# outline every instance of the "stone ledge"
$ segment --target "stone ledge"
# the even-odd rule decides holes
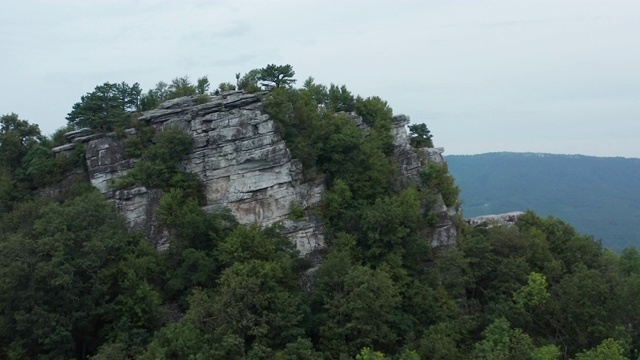
[[[519,211],[508,212],[508,213],[488,215],[481,216],[465,219],[466,222],[474,227],[485,227],[489,228],[495,226],[514,225],[520,218],[525,212]]]

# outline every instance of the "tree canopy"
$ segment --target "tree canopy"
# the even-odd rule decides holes
[[[118,83],[111,83],[107,82],[99,85],[91,92],[81,97],[81,101],[73,105],[72,111],[67,116],[67,120],[70,126],[77,128],[91,128],[103,131],[109,131],[119,127],[123,127],[127,125],[130,118],[130,112],[137,110],[140,104],[141,89],[138,83],[135,83],[131,86],[124,82]]]
[[[271,64],[261,69],[257,77],[258,81],[262,81],[261,85],[267,88],[273,88],[288,87],[297,81],[293,77],[295,73],[292,66],[288,64],[286,65],[279,65]]]
[[[457,218],[458,240],[456,245],[432,249],[428,243],[439,222],[432,206],[456,206],[459,190],[444,164],[425,165],[416,183],[397,181],[401,166],[394,158],[392,110],[382,98],[354,96],[344,85],[322,85],[309,78],[299,90],[290,83],[266,80],[263,106],[295,159],[302,162],[304,181],[322,182],[326,190],[318,207],[298,209],[324,222],[327,247],[316,259],[301,258],[279,224],[264,226],[239,224],[229,211],[204,211],[199,180],[179,167],[182,158],[193,149],[191,137],[176,127],[155,132],[131,119],[131,113],[181,94],[198,97],[209,91],[206,76],[193,85],[184,77],[158,85],[142,97],[138,86],[104,83],[74,106],[72,127],[89,126],[105,130],[126,125],[128,120],[139,127],[138,133],[122,140],[129,156],[136,157],[135,166],[111,186],[115,188],[142,185],[162,193],[156,213],[158,223],[170,240],[166,249],[158,251],[140,234],[127,232],[123,216],[83,178],[58,197],[37,197],[39,188],[57,180],[67,169],[82,172],[81,163],[51,153],[54,141],[41,135],[38,127],[10,113],[0,119],[0,359],[385,359],[637,359],[640,351],[640,254],[633,246],[617,254],[603,249],[601,244],[555,217],[542,218],[529,210],[513,226],[473,227]],[[245,91],[258,84],[259,71],[250,71],[236,83]],[[425,124],[410,129],[414,137],[432,140]],[[292,71],[278,78],[292,81]]]

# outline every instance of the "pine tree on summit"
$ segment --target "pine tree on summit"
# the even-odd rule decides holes
[[[293,77],[295,74],[291,65],[279,65],[271,64],[261,69],[257,79],[261,81],[261,85],[268,89],[284,87],[288,87],[297,81]]]
[[[118,84],[106,82],[102,85],[97,85],[93,92],[87,94],[81,97],[81,101],[73,105],[72,111],[68,114],[66,118],[70,126],[77,128],[90,128],[105,131],[109,131],[122,126],[128,121],[130,117],[129,112],[137,110],[139,103],[141,92],[141,88],[137,82],[131,86],[124,82]]]

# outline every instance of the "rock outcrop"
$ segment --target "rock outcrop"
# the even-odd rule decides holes
[[[465,219],[467,223],[474,227],[485,227],[489,228],[495,226],[510,226],[515,224],[524,213],[524,212],[518,211],[509,212],[501,214],[487,215],[481,216]]]
[[[394,157],[399,170],[398,179],[405,185],[418,183],[420,181],[419,172],[422,168],[430,163],[441,164],[446,163],[443,156],[444,148],[424,148],[416,149],[410,146],[406,127],[410,122],[410,117],[403,115],[398,115],[393,117],[392,135],[394,136]],[[435,206],[431,210],[437,214],[438,219],[438,223],[435,228],[429,236],[431,247],[438,247],[455,244],[457,236],[457,229],[454,220],[460,212],[456,206],[448,208],[440,195]]]
[[[319,204],[324,190],[323,180],[309,181],[304,180],[301,162],[293,158],[283,139],[275,132],[275,122],[261,110],[264,93],[248,94],[236,91],[212,97],[205,104],[199,104],[198,97],[185,97],[167,101],[154,110],[145,113],[139,118],[158,130],[176,126],[188,132],[194,140],[194,149],[182,162],[183,169],[195,174],[204,185],[207,211],[229,208],[238,221],[245,224],[256,223],[266,226],[278,222],[284,225],[285,231],[303,256],[312,257],[325,247],[322,221],[308,211],[302,220],[289,219],[292,205],[309,209]],[[75,143],[84,143],[90,182],[110,199],[125,216],[130,229],[143,232],[158,249],[168,247],[169,233],[159,225],[154,212],[162,194],[160,190],[141,187],[117,191],[110,189],[108,182],[123,175],[134,165],[136,160],[124,158],[123,143],[113,134],[98,135],[82,130],[67,134],[70,144],[54,149],[54,154],[72,151]],[[409,118],[401,115],[393,118],[394,153],[399,169],[399,178],[405,185],[418,181],[420,168],[429,162],[443,163],[442,149],[414,149],[409,146],[406,129]],[[451,218],[457,214],[456,209],[447,209],[441,200],[436,210],[440,223],[431,235],[431,246],[440,246],[455,243],[456,228]]]

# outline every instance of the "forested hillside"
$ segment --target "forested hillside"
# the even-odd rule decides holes
[[[640,244],[640,188],[636,182],[640,177],[640,159],[622,158],[603,158],[575,155],[562,155],[523,153],[491,153],[478,155],[450,155],[446,157],[450,170],[461,190],[464,215],[468,217],[530,209],[542,216],[555,216],[570,223],[583,233],[592,235],[602,240],[605,247],[618,251],[628,246]]]
[[[291,218],[310,211],[325,223],[327,248],[319,261],[300,257],[278,224],[266,228],[239,224],[228,211],[208,212],[202,208],[202,191],[194,177],[181,168],[180,161],[194,144],[178,127],[156,132],[138,119],[141,113],[172,97],[195,94],[205,104],[214,95],[203,77],[194,86],[184,77],[145,93],[134,85],[105,83],[81,98],[69,113],[69,127],[49,137],[43,136],[37,126],[12,114],[0,118],[0,358],[20,359],[446,359],[637,359],[640,346],[640,254],[634,247],[615,254],[558,219],[544,219],[528,211],[514,227],[470,228],[458,219],[458,244],[431,249],[428,238],[439,222],[432,205],[442,203],[455,209],[459,190],[444,165],[428,163],[414,182],[398,181],[391,128],[392,110],[382,98],[352,96],[346,86],[320,85],[308,79],[301,88],[295,88],[292,67],[271,65],[237,77],[237,84],[221,83],[218,92],[237,88],[249,92],[265,89],[264,111],[274,119],[292,154],[303,163],[305,177],[321,180],[326,188],[321,204],[313,208],[296,207]],[[156,214],[170,234],[170,246],[160,252],[139,234],[126,232],[125,219],[82,175],[87,163],[80,146],[71,154],[55,157],[50,149],[61,144],[62,133],[85,125],[123,138],[128,156],[137,159],[134,168],[110,186],[124,189],[139,184],[164,191]],[[411,126],[410,142],[416,148],[434,146],[427,125]],[[358,127],[353,116],[360,116],[365,126]]]

